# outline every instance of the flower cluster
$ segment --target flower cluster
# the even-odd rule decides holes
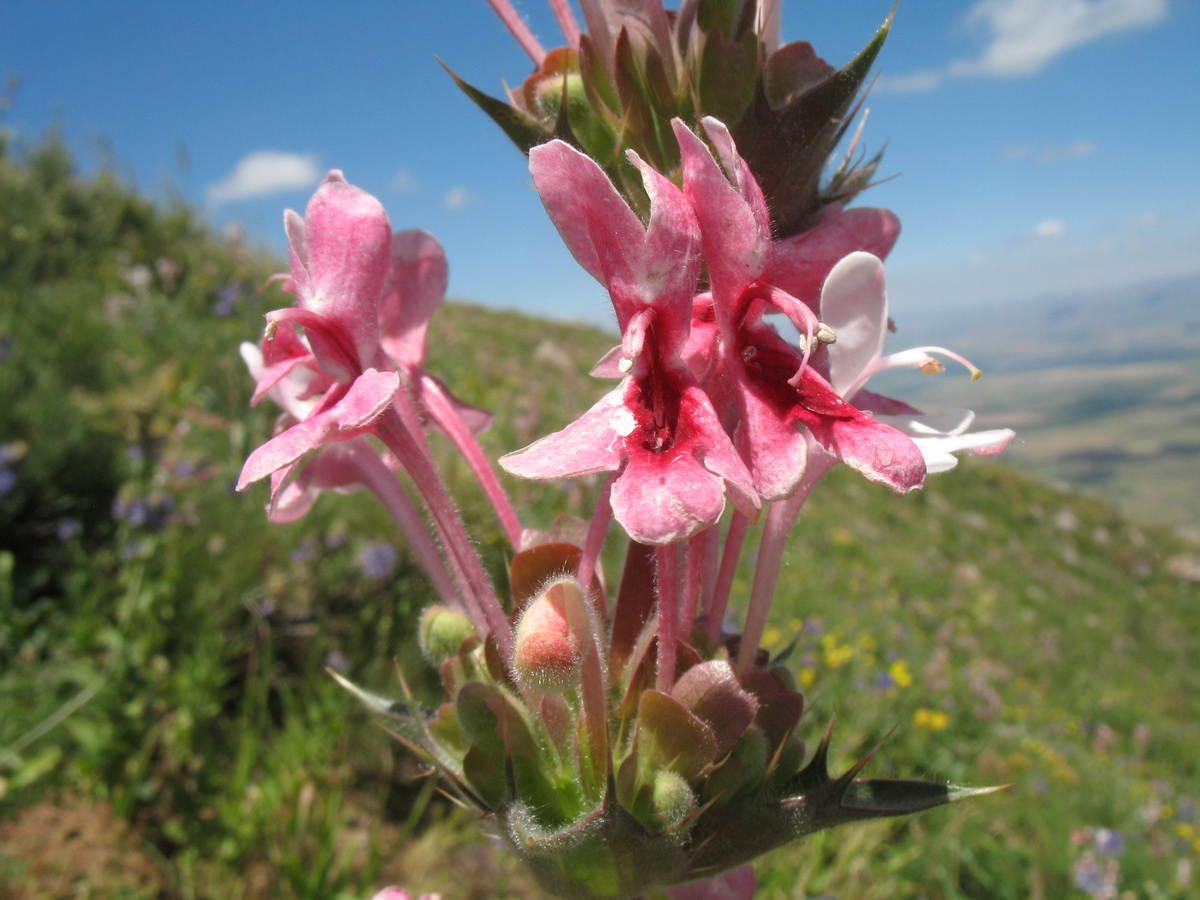
[[[291,271],[277,278],[297,305],[270,313],[264,340],[241,351],[257,383],[255,401],[268,396],[284,410],[277,433],[247,459],[238,487],[270,477],[272,520],[302,517],[322,490],[372,490],[390,511],[437,597],[418,625],[422,652],[440,670],[446,701],[433,710],[384,699],[342,681],[438,770],[463,802],[485,812],[547,890],[560,897],[625,899],[664,885],[672,897],[753,896],[753,857],[808,833],[857,819],[908,813],[976,793],[942,784],[857,779],[864,760],[837,778],[826,770],[828,735],[811,754],[796,732],[805,704],[791,674],[760,648],[788,533],[819,478],[838,462],[901,495],[955,464],[955,452],[999,453],[1013,437],[1008,430],[969,434],[970,412],[934,417],[866,388],[873,375],[899,365],[937,373],[956,354],[933,346],[885,355],[888,314],[883,262],[898,237],[900,223],[888,210],[846,207],[834,193],[779,189],[768,149],[780,132],[828,108],[831,81],[843,114],[866,70],[837,73],[806,51],[778,47],[775,3],[692,3],[669,15],[658,5],[584,2],[590,31],[582,34],[562,2],[554,3],[571,47],[545,55],[513,15],[506,18],[540,67],[508,113],[523,122],[533,183],[568,249],[612,298],[621,341],[594,369],[617,384],[571,425],[499,460],[511,475],[547,480],[602,472],[608,477],[590,522],[539,532],[523,525],[475,438],[490,416],[461,402],[424,368],[427,326],[446,289],[446,260],[434,238],[420,231],[393,232],[379,202],[332,171],[302,217],[287,213]],[[493,585],[442,478],[425,433],[442,430],[474,470],[511,545],[507,585]],[[754,524],[761,523],[751,591],[740,624],[730,614],[734,575]],[[605,578],[599,556],[614,520],[629,538],[620,578]],[[718,90],[712,67],[744,55],[740,93]],[[423,512],[396,478],[404,472],[424,506]]]
[[[559,137],[597,161],[640,211],[644,210],[638,175],[624,152],[631,149],[661,172],[676,168],[681,160],[669,123],[678,117],[694,128],[703,116],[712,115],[726,124],[745,148],[748,166],[771,200],[776,234],[785,237],[811,228],[828,202],[847,202],[868,184],[880,161],[878,156],[864,163],[853,156],[855,143],[830,178],[821,183],[830,156],[854,119],[859,91],[889,31],[891,16],[850,64],[838,70],[817,55],[809,42],[780,43],[780,0],[683,0],[678,10],[665,9],[661,0],[580,0],[586,29],[577,22],[567,0],[549,0],[567,44],[546,52],[508,0],[488,0],[537,67],[503,102],[456,78],[460,87],[525,151]]]

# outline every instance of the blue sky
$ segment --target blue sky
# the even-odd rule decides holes
[[[530,185],[524,159],[455,88],[436,60],[493,94],[527,75],[532,65],[483,0],[386,0],[215,2],[7,0],[0,35],[0,76],[14,74],[21,82],[2,124],[23,139],[36,140],[52,125],[61,126],[86,170],[107,159],[151,196],[181,193],[221,227],[242,222],[255,242],[282,248],[282,208],[301,209],[323,171],[335,167],[385,202],[394,226],[428,228],[448,247],[452,296],[563,317],[609,321],[607,298],[563,250]],[[1200,0],[904,0],[879,61],[865,137],[869,151],[887,144],[882,173],[897,176],[865,193],[859,202],[891,207],[904,222],[904,234],[888,265],[894,312],[1021,299],[1200,271],[1200,178],[1196,174],[1200,129]],[[783,39],[808,40],[835,66],[847,62],[888,15],[889,1],[783,2]],[[562,41],[544,0],[515,2],[546,47]]]

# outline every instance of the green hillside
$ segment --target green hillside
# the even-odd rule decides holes
[[[82,179],[59,144],[0,150],[0,896],[8,898],[364,898],[390,882],[456,899],[539,896],[517,866],[481,834],[481,825],[442,800],[405,752],[362,714],[322,671],[330,665],[384,691],[394,684],[393,657],[419,692],[432,682],[414,647],[413,616],[433,598],[402,547],[391,557],[392,528],[368,496],[324,496],[307,519],[285,528],[265,522],[262,489],[237,496],[229,489],[247,453],[271,431],[272,410],[246,410],[250,387],[235,348],[260,334],[262,313],[284,303],[277,290],[255,291],[281,263],[210,233],[189,209],[154,207],[107,174]],[[811,704],[802,725],[813,747],[835,717],[834,757],[843,766],[885,740],[869,772],[1012,786],[999,794],[911,819],[829,832],[766,857],[759,868],[762,897],[777,900],[832,894],[842,900],[1101,897],[1107,883],[1137,899],[1194,897],[1200,864],[1200,668],[1200,551],[1166,528],[1125,519],[1112,502],[1059,489],[1000,463],[971,460],[903,500],[839,470],[818,488],[794,536],[767,640],[787,656]],[[465,399],[498,413],[485,445],[498,455],[565,423],[606,389],[586,372],[614,338],[597,330],[454,303],[435,318],[429,367]],[[505,482],[533,527],[586,508],[596,484],[538,485]],[[490,566],[503,569],[502,542],[453,460],[446,469]],[[983,408],[986,400],[962,379],[962,401]]]

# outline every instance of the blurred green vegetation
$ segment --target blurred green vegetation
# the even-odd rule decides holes
[[[281,264],[235,238],[214,236],[187,207],[150,204],[107,172],[81,178],[61,142],[53,138],[35,147],[0,147],[0,897],[364,898],[388,882],[459,898],[537,896],[515,864],[480,836],[480,824],[440,799],[406,753],[341,694],[323,668],[350,669],[358,683],[390,691],[395,659],[418,692],[431,681],[414,649],[415,613],[433,599],[421,574],[394,541],[390,522],[368,497],[325,496],[301,523],[269,526],[262,488],[237,496],[231,486],[247,453],[270,433],[273,410],[245,408],[251,387],[235,348],[260,334],[263,312],[286,302],[276,289],[256,290]],[[1013,785],[1007,792],[912,819],[838,830],[770,855],[759,867],[763,898],[1068,898],[1110,881],[1131,897],[1184,899],[1196,890],[1190,871],[1199,863],[1200,673],[1192,657],[1200,641],[1200,552],[1165,529],[1130,524],[1104,501],[1067,494],[1000,465],[969,461],[916,496],[898,499],[840,470],[817,489],[794,537],[767,640],[788,657],[811,702],[804,726],[813,744],[835,716],[834,753],[844,765],[884,740],[870,773]],[[498,415],[484,442],[494,456],[561,426],[605,389],[585,373],[614,339],[596,330],[452,303],[434,319],[429,367],[463,398]],[[531,527],[587,510],[596,484],[538,485],[505,481]],[[503,570],[503,540],[461,463],[447,455],[444,468],[490,567]]]

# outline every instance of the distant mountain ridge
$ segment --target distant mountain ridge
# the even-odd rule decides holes
[[[894,339],[897,347],[930,343],[946,346],[964,354],[988,373],[1018,372],[1041,368],[1101,364],[1120,365],[1143,362],[1195,359],[1200,351],[1200,274],[1132,287],[1116,288],[1096,293],[1071,295],[1057,294],[1014,303],[927,313],[907,313],[902,309],[896,310],[898,331]]]
[[[903,309],[889,351],[928,344],[947,347],[966,356],[984,371],[984,377],[969,385],[949,372],[933,379],[907,373],[890,373],[879,379],[878,388],[924,408],[970,407],[978,412],[981,426],[1017,428],[1019,437],[1008,455],[1013,463],[1037,474],[1105,495],[1139,518],[1165,522],[1200,532],[1200,275],[1144,285],[1073,296],[1058,295],[1025,302],[943,312],[905,315]]]

